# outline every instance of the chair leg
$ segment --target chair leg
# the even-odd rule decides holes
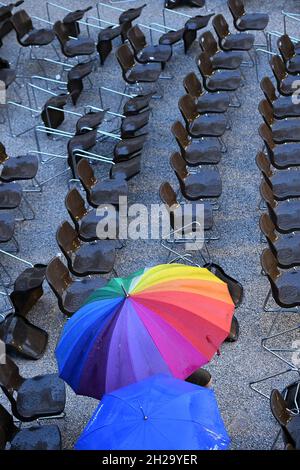
[[[59,420],[57,419],[65,419],[66,414],[67,413],[63,412],[58,415],[54,415],[41,417],[36,420],[37,422],[45,420],[55,419]]]
[[[221,153],[227,153],[227,149],[228,150],[226,145],[222,137],[218,137],[218,140],[220,144],[221,148]]]
[[[276,444],[281,434],[281,427],[278,431],[276,436],[271,446],[270,450],[274,450]]]
[[[33,178],[32,181],[32,188],[28,187],[28,188],[23,189],[23,193],[33,193],[37,192],[41,193],[43,189],[39,181],[35,178]]]
[[[256,384],[260,384],[273,378],[279,377],[286,374],[290,372],[297,373],[298,377],[300,373],[299,369],[293,368],[289,368],[273,374],[265,376],[260,379],[253,381],[249,382],[249,387],[254,391],[263,397],[269,400],[270,396],[265,394],[265,393],[256,387]]]
[[[230,107],[235,108],[239,108],[241,107],[241,103],[240,99],[239,99],[236,91],[232,92],[232,93],[235,99],[235,100],[230,103],[229,106]]]
[[[23,193],[22,202],[25,204],[28,209],[31,215],[30,216],[26,216],[21,206],[18,208],[21,213],[23,218],[18,220],[19,221],[30,221],[35,219],[35,213],[32,207],[27,198],[26,198]]]
[[[268,347],[266,343],[270,340],[277,338],[286,334],[300,329],[300,325],[295,326],[297,327],[290,328],[286,330],[281,331],[281,332],[262,338],[261,343],[262,348],[292,368],[297,366],[291,362],[286,359],[279,354],[277,353],[282,352],[294,352],[298,351],[298,349],[292,348],[293,349],[287,348],[274,348]]]
[[[11,276],[8,271],[2,263],[0,262],[1,271],[0,276],[1,284],[5,287],[10,287],[13,283],[12,277]],[[3,278],[2,273],[3,272],[4,272],[7,278],[6,280]]]
[[[0,253],[1,253],[16,260],[17,261],[21,262],[33,268],[34,266],[33,264],[26,260],[19,257],[14,254],[4,250],[0,249]],[[15,242],[17,243],[16,239]]]

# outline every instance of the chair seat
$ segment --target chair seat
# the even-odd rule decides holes
[[[274,155],[274,162],[278,167],[283,168],[287,168],[290,166],[296,166],[300,165],[300,144],[296,143],[287,143],[285,144],[276,146],[273,151]]]
[[[68,79],[71,80],[77,80],[82,79],[86,77],[92,72],[93,68],[93,63],[91,60],[90,62],[80,63],[74,66],[68,73]]]
[[[139,95],[135,97],[129,99],[125,104],[123,108],[123,114],[127,116],[130,115],[134,115],[149,108],[149,106],[151,99],[153,95],[152,93],[150,93],[143,95]]]
[[[90,210],[81,220],[79,227],[79,234],[81,239],[85,241],[94,241],[99,240],[97,233],[97,227],[100,221],[104,218],[100,213],[95,210]],[[105,217],[105,219],[109,225],[109,223],[115,223],[115,215],[110,212]],[[118,219],[117,221],[117,231],[118,229]]]
[[[6,90],[15,80],[16,79],[16,75],[15,71],[9,68],[5,69],[0,69],[0,79],[5,85]]]
[[[204,139],[200,141],[193,141],[185,148],[183,156],[185,160],[189,166],[196,166],[204,164],[218,164],[221,159],[221,151],[219,146]]]
[[[296,197],[294,198],[300,197],[300,171],[293,169],[289,169],[283,170],[276,171],[274,175],[270,179],[272,186],[272,191],[276,199],[281,200]]]
[[[164,45],[172,45],[182,40],[183,38],[184,30],[185,32],[184,28],[183,28],[176,31],[170,31],[162,35],[159,40],[159,44]]]
[[[279,265],[283,268],[295,265],[300,264],[300,235],[299,231],[294,233],[281,235],[278,239],[274,244],[276,251],[276,257]]]
[[[81,38],[77,39],[71,39],[66,42],[64,46],[64,52],[66,56],[73,57],[83,55],[90,55],[94,53],[95,51],[95,45],[93,41],[89,38]]]
[[[185,229],[186,234],[196,230],[197,228],[195,222],[197,221],[201,223],[201,220],[199,220],[199,209],[197,209],[197,203],[190,203],[185,205],[183,211],[181,206],[174,210],[174,217],[175,223],[174,227],[180,228],[181,225],[183,227],[187,219],[189,222],[193,222],[193,224]],[[206,202],[204,205],[204,230],[210,230],[213,226],[214,221],[213,220],[213,212],[211,204]],[[186,219],[182,218],[186,216]]]
[[[155,45],[153,46],[148,46],[138,53],[137,57],[138,61],[145,63],[150,62],[160,62],[165,63],[170,60],[170,59],[172,55],[172,50],[170,46],[168,45]]]
[[[295,142],[300,141],[300,121],[297,119],[288,118],[290,119],[275,121],[272,125],[272,133],[273,139],[275,143],[291,142]]]
[[[235,50],[246,51],[250,50],[253,46],[255,38],[253,34],[245,33],[238,33],[234,34],[229,34],[222,42],[222,49],[227,50]]]
[[[141,157],[139,156],[135,156],[137,157],[131,159],[127,161],[117,163],[111,167],[110,173],[110,177],[114,177],[118,175],[122,175],[128,180],[133,177],[137,175],[141,170]]]
[[[22,44],[25,46],[31,46],[29,45],[36,46],[41,46],[50,44],[54,39],[55,35],[53,31],[49,29],[33,29],[26,37],[24,40],[22,37]]]
[[[194,120],[192,124],[190,125],[188,130],[191,135],[197,137],[202,136],[206,136],[219,137],[223,135],[226,129],[227,121],[223,114],[204,114]]]
[[[79,119],[76,124],[76,133],[80,133],[85,130],[90,129],[96,129],[103,121],[105,117],[106,111],[101,111],[97,112],[90,112],[84,115],[80,118]]]
[[[153,62],[155,63],[137,64],[132,67],[129,72],[126,76],[126,78],[129,83],[144,82],[156,82],[161,74],[161,64]]]
[[[222,191],[222,184],[220,175],[218,171],[211,170],[205,169],[201,169],[200,173],[191,174],[184,179],[184,183],[185,195],[187,199],[196,200],[203,198],[209,197],[214,198],[219,197]]]
[[[65,384],[62,379],[59,378],[57,374],[48,374],[46,375],[33,377],[25,380],[18,391],[16,402],[17,409],[20,415],[26,418],[32,418],[40,416],[47,416],[57,414],[61,414],[64,410],[66,398]]]
[[[14,283],[14,288],[10,295],[11,300],[14,306],[16,312],[20,315],[25,316],[42,296],[43,294],[43,284],[45,277],[46,265],[40,264],[35,264],[33,267],[27,268],[19,274]]]
[[[99,32],[98,39],[98,41],[111,41],[117,37],[121,34],[122,26],[118,25],[117,27],[110,26]]]
[[[280,118],[293,117],[300,117],[300,104],[294,104],[291,99],[290,97],[282,96],[272,102],[275,118],[280,119]]]
[[[278,296],[282,304],[291,305],[291,304],[300,303],[300,271],[293,270],[295,271],[285,272],[280,276],[276,282],[276,285],[278,289]]]
[[[243,31],[252,30],[260,31],[264,30],[267,26],[269,21],[269,17],[268,14],[262,13],[245,13],[236,23],[236,27],[239,31]]]
[[[59,428],[55,425],[48,425],[46,426],[33,426],[28,428],[24,428],[17,433],[11,442],[11,450],[15,451],[20,450],[61,450],[61,436]]]
[[[18,207],[20,205],[22,197],[22,189],[20,185],[15,183],[6,183],[4,184],[0,184],[0,210],[3,209],[14,209]]]
[[[22,155],[15,157],[7,159],[3,164],[2,171],[0,171],[0,180],[7,182],[18,180],[26,180],[31,179],[35,177],[37,173],[39,164],[37,155]]]
[[[5,344],[8,352],[12,351],[19,354],[28,359],[38,360],[44,354],[48,340],[48,336],[45,331],[35,326],[20,316],[10,314],[0,325],[0,338]]]
[[[185,25],[186,29],[190,30],[194,30],[197,31],[202,29],[206,27],[211,17],[214,16],[214,12],[213,14],[203,15],[198,15],[194,16],[186,21]]]
[[[73,270],[80,275],[96,274],[109,273],[113,268],[115,260],[115,243],[112,241],[106,240],[102,240],[97,242],[92,242],[83,244],[76,253],[73,260]]]
[[[205,93],[198,98],[197,103],[197,109],[199,113],[223,113],[227,111],[230,103],[230,98],[227,92],[218,92],[216,93]]]
[[[206,81],[206,88],[210,91],[235,91],[240,86],[241,80],[241,75],[239,70],[219,70],[214,72],[212,76]]]
[[[108,178],[96,184],[90,191],[90,202],[95,208],[102,204],[106,204],[119,205],[119,197],[127,196],[128,192],[128,186],[126,180],[121,178],[110,179]]]
[[[13,215],[9,213],[6,213],[0,212],[0,243],[4,243],[9,241],[13,237],[15,226],[15,221]]]
[[[145,142],[146,138],[146,135],[142,135],[144,136],[140,136],[128,139],[125,139],[121,141],[115,146],[114,151],[114,161],[120,160],[124,160],[124,159],[133,155],[135,155],[141,151]]]
[[[147,125],[149,121],[150,111],[145,111],[145,112],[137,114],[132,116],[128,116],[122,120],[121,129],[122,138],[129,138],[133,136],[135,132],[141,129]]]
[[[84,303],[93,292],[97,289],[105,286],[108,280],[100,278],[96,279],[81,279],[75,282],[69,287],[65,293],[63,300],[63,305],[65,310],[72,314],[78,310]]]
[[[219,51],[213,56],[211,58],[212,65],[214,69],[225,69],[234,70],[238,68],[241,64],[243,60],[243,52],[237,51]]]
[[[293,86],[294,83],[297,78],[293,75],[286,75],[286,77],[282,80],[281,81],[279,87],[280,93],[286,96],[290,96],[291,95],[295,92],[295,88]]]
[[[19,292],[23,292],[24,294],[29,295],[29,291],[41,287],[45,279],[46,265],[36,264],[36,266],[25,269],[16,279],[14,283],[14,290]]]
[[[293,57],[287,62],[286,67],[288,72],[291,73],[300,73],[300,55],[296,55]]]
[[[290,232],[296,230],[300,230],[300,200],[290,200],[286,201],[279,202],[275,210],[277,221],[277,225],[281,232]]]

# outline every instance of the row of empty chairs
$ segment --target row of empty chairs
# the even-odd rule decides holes
[[[282,81],[279,75],[279,67],[283,70],[286,77],[290,77],[288,69],[288,61],[284,61],[277,55],[272,55],[270,62],[277,87],[277,91],[271,79],[267,76],[262,79],[260,84],[264,97],[259,103],[258,108],[264,122],[259,126],[259,134],[263,142],[262,150],[256,155],[256,162],[261,174],[260,192],[261,198],[259,210],[267,209],[260,216],[261,241],[265,241],[269,245],[261,254],[262,273],[268,278],[270,286],[263,305],[263,311],[272,312],[275,316],[268,334],[262,340],[262,347],[289,368],[268,375],[250,383],[251,388],[264,397],[269,398],[257,385],[274,378],[285,374],[294,373],[299,377],[299,369],[287,355],[294,350],[289,346],[278,347],[278,341],[286,339],[300,327],[278,328],[277,324],[279,317],[284,317],[284,312],[291,312],[300,305],[299,294],[299,264],[298,245],[300,225],[299,212],[300,195],[299,186],[300,181],[299,162],[300,149],[299,142],[300,107],[282,87]],[[299,395],[297,390],[294,400],[293,406],[284,401],[284,395],[277,390],[272,390],[270,397],[271,410],[275,418],[280,425],[285,448],[299,448]],[[278,47],[281,55],[291,40],[286,35],[278,38]],[[299,380],[288,387],[299,389]],[[276,346],[270,345],[270,341],[276,342]]]

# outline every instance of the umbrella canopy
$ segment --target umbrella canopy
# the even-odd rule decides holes
[[[140,382],[123,388],[104,396],[102,400],[75,446],[77,450],[180,450],[224,450],[228,448],[230,441],[220,415],[213,390],[192,384],[164,375],[155,375]]]
[[[186,378],[194,371],[210,360],[229,333],[234,307],[226,284],[206,269],[178,264],[156,266],[140,271],[127,278],[116,278],[109,281],[106,286],[95,291],[84,306],[66,323],[56,353],[60,375],[78,394],[101,398],[103,394],[143,379],[157,373],[169,374],[182,379]]]

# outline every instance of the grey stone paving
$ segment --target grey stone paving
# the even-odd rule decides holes
[[[241,328],[240,340],[234,344],[223,344],[221,355],[213,360],[208,367],[213,375],[214,386],[222,413],[232,440],[232,449],[269,449],[278,429],[269,409],[268,401],[250,390],[249,381],[282,368],[282,364],[261,350],[260,340],[270,327],[273,316],[262,312],[262,304],[269,285],[260,274],[259,255],[264,246],[259,242],[258,215],[257,211],[259,176],[255,163],[255,155],[261,145],[257,130],[261,120],[257,110],[257,105],[262,96],[252,68],[243,68],[247,81],[241,90],[242,108],[229,110],[233,122],[232,131],[226,133],[225,138],[228,150],[219,166],[223,182],[223,191],[220,211],[215,213],[215,225],[221,235],[220,240],[211,244],[210,248],[214,260],[243,284],[245,291],[244,303],[237,312]],[[143,155],[143,171],[129,183],[130,190],[129,203],[137,202],[150,203],[159,202],[158,189],[161,182],[167,179],[177,188],[177,182],[169,166],[169,157],[176,146],[170,131],[171,123],[180,116],[177,106],[178,99],[183,93],[182,79],[190,71],[196,71],[195,58],[200,48],[196,42],[185,57],[181,48],[175,50],[172,62],[166,67],[176,78],[172,81],[163,81],[164,97],[163,101],[154,101],[149,136]],[[36,221],[17,224],[17,235],[21,249],[21,255],[32,262],[48,262],[58,251],[55,239],[55,234],[58,224],[68,217],[64,205],[68,176],[64,175],[46,186],[43,193],[29,196],[36,212]],[[24,376],[56,371],[54,350],[65,319],[58,309],[56,300],[49,288],[45,284],[45,294],[30,314],[28,318],[51,333],[46,355],[36,363],[16,359]],[[125,276],[143,266],[164,262],[166,254],[157,241],[129,242],[126,248],[118,252],[116,269],[120,275]],[[58,422],[62,432],[64,448],[71,448],[87,422],[97,404],[95,400],[77,396],[68,388],[66,419]],[[249,11],[261,10],[271,14],[269,30],[283,31],[282,9],[299,12],[300,2],[275,0],[245,2]],[[94,84],[108,86],[122,91],[123,83],[116,59],[113,53],[93,77]],[[1,140],[13,156],[36,148],[32,132],[20,138],[11,138],[6,124],[0,126]],[[162,0],[148,0],[148,5],[141,18],[142,23],[161,22]],[[13,33],[4,40],[1,55],[14,63],[19,49]],[[50,152],[56,150],[63,155],[66,151],[66,140],[54,142],[41,136],[42,150]],[[40,165],[39,179],[43,180],[65,167],[64,161],[55,161],[54,165]],[[31,120],[30,115],[13,109],[13,125],[19,133]],[[25,6],[29,13],[46,18],[45,2],[26,0]],[[223,13],[231,24],[231,18],[225,1],[208,0],[209,9]],[[85,104],[99,104],[97,94],[86,93],[80,101],[75,111],[82,111]],[[64,0],[61,5],[72,8],[97,4],[95,0],[71,1]],[[14,277],[21,272],[23,266],[0,256]],[[297,319],[294,315],[282,315],[279,326],[284,328],[294,324]],[[265,73],[270,74],[266,59],[262,57],[260,67],[260,78]],[[29,66],[26,62],[26,75],[41,73],[36,64]],[[74,127],[74,119],[68,118],[61,128],[72,131]],[[282,388],[293,379],[291,374],[275,384]],[[104,102],[113,110],[117,110],[117,103],[108,99]],[[107,174],[108,168],[103,165],[97,170],[101,176]],[[38,54],[54,56],[50,48],[45,48]],[[297,25],[291,23],[289,31],[297,36]],[[184,20],[174,17],[172,24],[180,26]],[[52,18],[58,18],[64,14],[57,9]],[[127,5],[137,6],[143,2],[136,1]],[[54,78],[58,69],[51,69]],[[270,391],[272,384],[267,384],[266,391]],[[105,17],[115,20],[117,16],[113,15]],[[46,98],[40,95],[40,103]],[[98,147],[99,153],[104,148]],[[1,394],[0,400],[5,401]]]

